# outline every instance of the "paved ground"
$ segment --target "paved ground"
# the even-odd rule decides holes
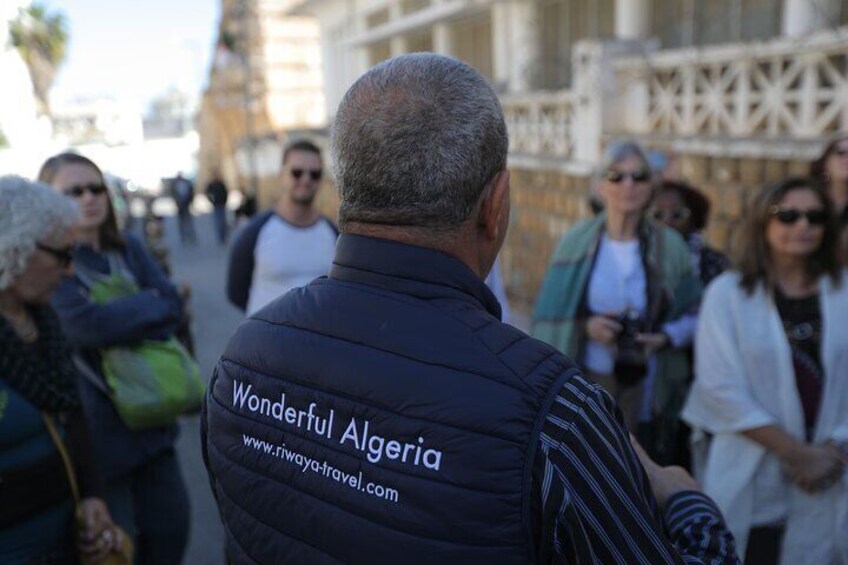
[[[199,241],[198,246],[181,246],[177,240],[174,217],[168,218],[166,225],[166,236],[170,247],[175,280],[189,283],[192,288],[193,331],[197,356],[203,375],[207,381],[218,358],[233,331],[242,318],[241,313],[226,301],[224,291],[228,249],[218,245],[213,233],[213,227],[209,214],[195,217]],[[185,565],[216,565],[224,563],[223,532],[202,460],[199,436],[199,420],[197,416],[182,418],[181,433],[177,448],[190,495],[192,520],[189,546],[184,561]]]

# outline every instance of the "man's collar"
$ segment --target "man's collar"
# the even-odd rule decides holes
[[[453,256],[441,251],[385,239],[349,234],[341,234],[337,241],[334,261],[329,276],[333,279],[364,284],[427,299],[452,297],[471,302],[500,319],[501,307],[494,295],[485,284],[469,267]]]

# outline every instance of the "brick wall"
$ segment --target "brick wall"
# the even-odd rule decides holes
[[[725,158],[694,155],[682,155],[681,160],[681,172],[683,177],[694,186],[700,188],[708,197],[712,205],[711,218],[706,233],[708,241],[716,247],[727,252],[732,252],[738,228],[744,219],[750,200],[764,184],[777,181],[788,176],[805,176],[808,170],[809,164],[806,160],[789,160],[746,158]]]
[[[588,205],[589,181],[587,177],[573,177],[558,173],[550,173],[522,170],[513,170],[511,176],[511,217],[510,228],[501,256],[504,279],[507,287],[511,305],[517,312],[528,313],[534,303],[547,263],[557,241],[577,220],[587,217],[590,213]]]

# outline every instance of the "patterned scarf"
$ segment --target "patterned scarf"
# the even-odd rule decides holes
[[[76,386],[76,373],[70,355],[70,351],[59,326],[59,322],[53,311],[48,306],[32,306],[29,311],[33,316],[39,332],[38,346],[28,346],[20,338],[6,319],[0,316],[0,377],[36,407],[51,414],[72,414],[79,410],[80,403]]]

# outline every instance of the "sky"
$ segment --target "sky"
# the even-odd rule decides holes
[[[52,94],[54,104],[77,99],[104,96],[131,105],[143,112],[154,98],[176,86],[197,97],[206,81],[219,19],[220,0],[40,0],[51,13],[56,10],[64,12],[69,30],[69,47],[65,64],[60,70]]]

